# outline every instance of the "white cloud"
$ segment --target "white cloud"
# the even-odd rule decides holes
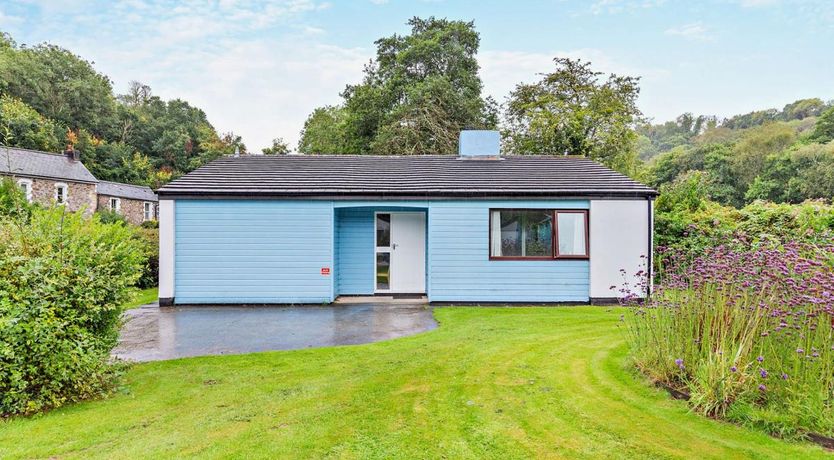
[[[667,0],[598,0],[591,4],[590,10],[594,14],[601,14],[605,13],[610,14],[615,14],[625,12],[630,12],[645,9],[655,8],[664,4]]]
[[[503,51],[487,50],[480,53],[478,58],[481,69],[481,74],[484,85],[484,94],[491,96],[499,102],[503,102],[508,94],[520,83],[530,83],[539,80],[542,74],[552,71],[554,67],[553,58],[558,57],[576,59],[591,62],[593,70],[609,74],[614,73],[618,75],[640,77],[644,81],[658,81],[666,78],[670,73],[664,69],[652,68],[640,68],[617,61],[599,49],[588,48],[571,50],[555,50],[549,53],[534,53],[519,51]]]
[[[23,18],[17,16],[6,14],[0,9],[0,27],[13,27],[23,23]]]
[[[273,137],[281,136],[294,148],[306,117],[315,107],[339,102],[339,93],[346,83],[360,81],[363,63],[371,56],[366,50],[312,44],[255,40],[226,43],[224,52],[196,65],[173,81],[165,83],[167,90],[205,109],[213,123],[221,130],[233,130],[242,136],[251,150],[269,145]]]
[[[707,42],[708,41],[714,41],[715,37],[710,33],[709,29],[699,22],[695,22],[667,29],[664,33],[671,36],[678,36],[690,40]]]

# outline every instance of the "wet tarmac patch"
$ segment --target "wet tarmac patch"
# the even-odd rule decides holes
[[[199,306],[161,308],[153,304],[130,310],[125,313],[126,322],[121,331],[119,343],[112,354],[116,357],[130,361],[152,361],[194,356],[234,354],[272,350],[285,350],[366,343],[406,336],[437,328],[430,306],[423,304],[364,303],[328,306],[260,307]]]

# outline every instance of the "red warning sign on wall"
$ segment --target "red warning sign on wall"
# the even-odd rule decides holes
[[[330,275],[330,268],[328,267],[322,267],[321,270],[321,275]]]

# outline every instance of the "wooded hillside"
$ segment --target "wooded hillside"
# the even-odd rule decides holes
[[[235,147],[245,151],[241,138],[231,133],[220,135],[208,121],[203,111],[180,99],[166,101],[152,94],[151,87],[132,81],[127,94],[115,95],[109,77],[96,71],[92,63],[66,49],[53,45],[18,46],[8,34],[0,34],[0,144],[54,152],[62,151],[69,145],[80,151],[84,163],[98,179],[149,185],[155,187],[222,155],[234,153]]]

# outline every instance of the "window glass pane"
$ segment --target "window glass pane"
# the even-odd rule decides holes
[[[390,214],[377,214],[376,221],[376,247],[390,247]]]
[[[585,213],[558,213],[558,229],[559,255],[564,256],[575,255],[586,256],[586,244]]]
[[[491,218],[492,241],[490,243],[491,255],[495,257],[547,257],[552,256],[552,213],[547,210],[527,210],[511,211],[505,210],[503,211],[492,211]]]
[[[384,252],[376,254],[376,283],[377,289],[382,290],[390,289],[390,253]]]

